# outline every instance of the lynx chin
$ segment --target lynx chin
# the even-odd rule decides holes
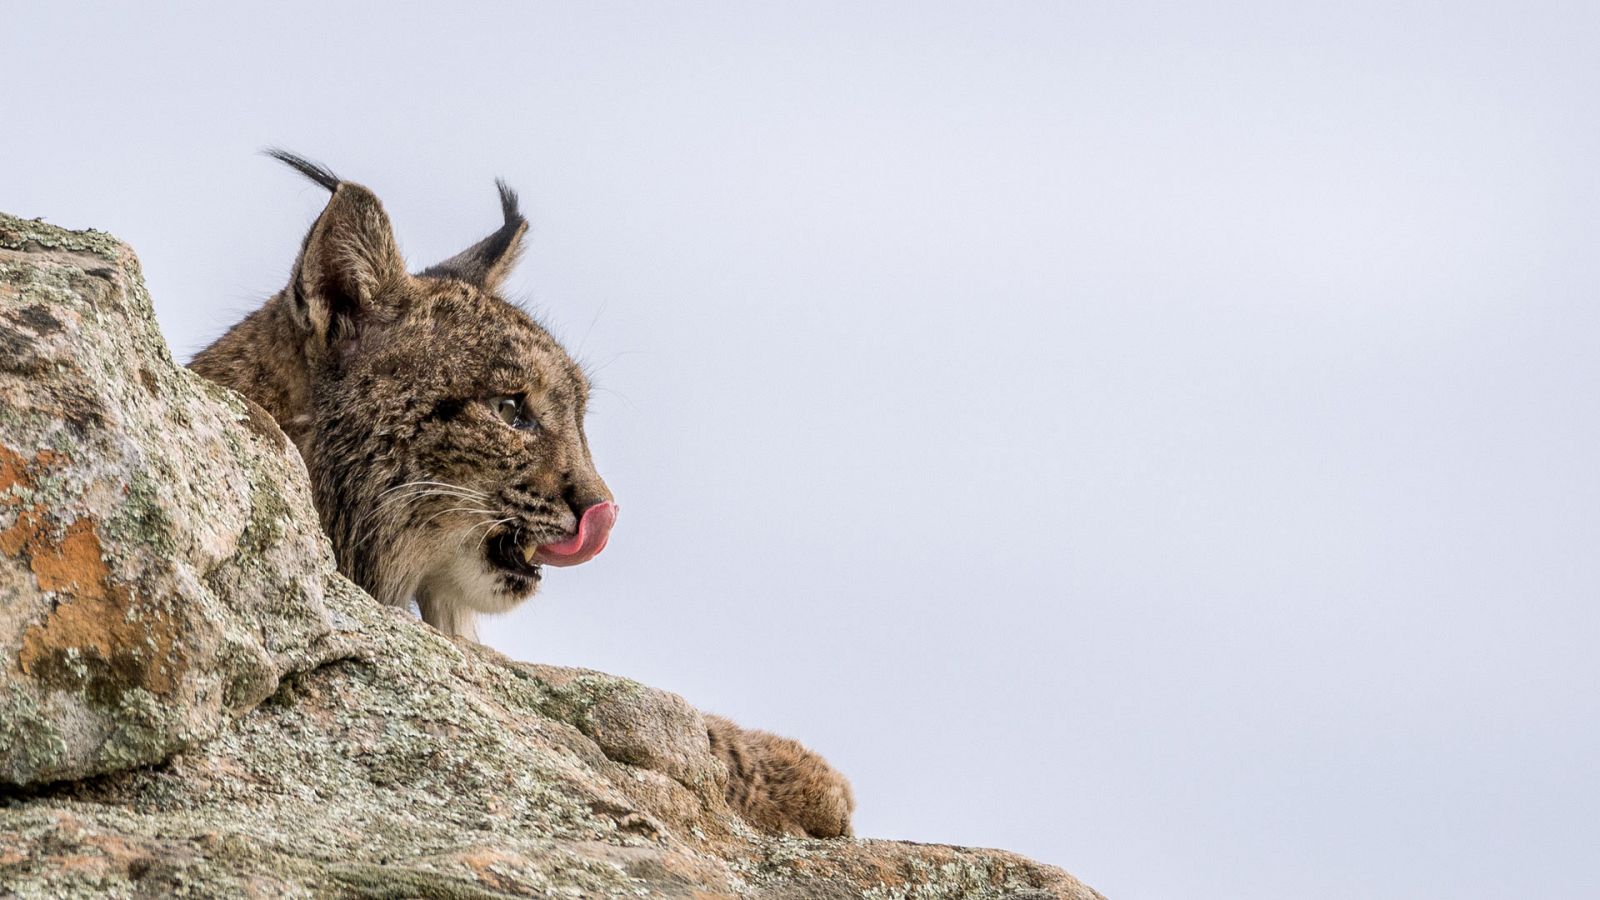
[[[292,153],[272,154],[333,194],[304,240],[288,285],[191,361],[198,374],[237,391],[269,414],[298,447],[312,482],[314,502],[342,572],[383,603],[418,607],[424,620],[448,635],[476,639],[475,615],[507,610],[535,593],[545,567],[585,563],[605,549],[619,509],[594,465],[583,427],[590,388],[583,373],[551,335],[497,292],[519,253],[527,226],[513,191],[498,183],[504,224],[463,252],[414,274],[407,271],[382,205],[370,191]],[[848,782],[818,755],[793,741],[707,715],[708,746],[727,767],[726,802],[752,825],[770,833],[830,837],[850,834],[854,799]]]

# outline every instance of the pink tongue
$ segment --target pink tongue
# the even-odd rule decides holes
[[[588,561],[601,552],[607,544],[610,532],[615,523],[619,509],[616,504],[606,501],[587,507],[578,524],[577,533],[566,541],[540,546],[535,555],[535,562],[553,566],[572,566]]]

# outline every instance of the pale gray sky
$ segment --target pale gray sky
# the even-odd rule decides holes
[[[0,209],[115,232],[140,252],[166,334],[184,359],[281,284],[324,194],[255,152],[282,144],[377,190],[418,266],[451,254],[496,225],[495,174],[523,191],[534,243],[512,286],[599,372],[590,438],[625,514],[598,563],[553,573],[540,600],[486,625],[486,641],[520,658],[601,668],[681,692],[699,706],[807,740],[853,777],[865,835],[1010,847],[1063,866],[1117,898],[1600,897],[1600,467],[1600,214],[1600,9],[1593,3],[640,4],[83,6],[12,1],[0,16]]]

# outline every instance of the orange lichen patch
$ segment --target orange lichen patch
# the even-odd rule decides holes
[[[176,626],[167,615],[148,615],[145,621],[128,621],[129,594],[127,587],[111,582],[99,554],[100,545],[89,520],[79,520],[69,526],[66,539],[55,545],[42,536],[28,545],[35,575],[42,588],[71,594],[73,599],[57,606],[44,621],[25,630],[18,662],[24,674],[45,675],[59,670],[72,659],[97,660],[110,667],[118,682],[141,687],[158,694],[172,693],[186,667],[175,653]]]
[[[70,524],[59,542],[44,541],[36,530],[28,544],[31,566],[41,590],[67,592],[81,599],[104,599],[110,591],[110,573],[102,558],[100,544],[90,519],[78,519]],[[37,507],[31,513],[37,513]]]
[[[19,454],[0,444],[0,491],[6,491],[21,479],[22,475],[23,461]]]
[[[31,509],[21,512],[12,526],[0,533],[0,552],[13,557],[20,557],[42,529],[42,520],[44,511],[42,505],[36,505]]]
[[[20,453],[0,444],[0,492],[4,492],[19,483],[26,487],[32,487],[32,480],[30,473],[34,470],[47,467],[54,461],[56,454],[48,450],[38,451],[31,460],[24,458]]]
[[[110,669],[118,683],[140,686],[160,695],[174,691],[185,667],[174,651],[177,627],[167,615],[153,614],[129,622],[130,591],[114,581],[105,562],[93,518],[74,519],[58,537],[47,510],[41,503],[19,511],[13,524],[0,533],[0,553],[26,561],[40,590],[66,596],[42,622],[26,629],[17,661],[22,673],[39,677],[60,676],[71,683],[81,680],[71,665],[97,661]],[[16,485],[31,486],[38,470],[51,464],[55,456],[45,450],[29,460],[0,444],[0,489]],[[0,497],[0,509],[18,507],[17,497]]]

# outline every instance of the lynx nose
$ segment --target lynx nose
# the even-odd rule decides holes
[[[596,474],[586,479],[576,481],[568,480],[563,491],[563,498],[573,512],[575,522],[582,520],[588,510],[603,503],[614,503],[614,498],[608,487]]]

